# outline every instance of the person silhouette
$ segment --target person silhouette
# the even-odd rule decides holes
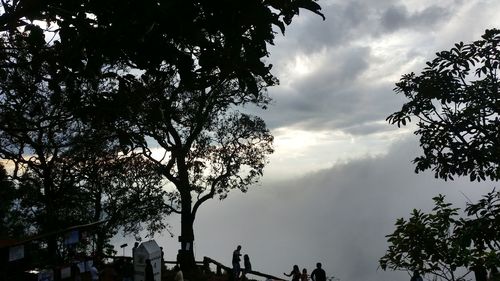
[[[318,262],[316,265],[316,269],[313,270],[310,277],[312,281],[326,281],[326,274],[324,270],[322,268],[322,264]]]
[[[303,268],[300,280],[303,281],[307,281],[309,276],[308,277],[307,269],[305,268]]]
[[[488,281],[500,281],[500,274],[496,266],[491,266],[490,268],[490,272]]]
[[[487,281],[487,271],[485,266],[484,265],[482,260],[478,260],[471,269],[474,273],[476,281]]]
[[[232,261],[233,269],[233,275],[235,280],[237,280],[239,278],[240,270],[241,272],[240,263],[241,257],[240,259],[241,253],[240,254],[241,246],[242,245],[238,245],[236,249],[236,250],[233,251]]]
[[[145,277],[144,281],[154,281],[154,277],[153,268],[150,259],[146,259],[145,273]]]
[[[292,277],[292,281],[300,281],[301,274],[298,265],[294,265],[292,271],[291,270],[290,274],[284,273],[284,275],[288,277]]]
[[[175,281],[184,281],[183,274],[183,273],[178,265],[177,264],[174,268],[175,275],[174,280]]]
[[[411,277],[410,281],[423,281],[423,279],[420,275],[418,270],[414,270],[413,276]]]
[[[242,277],[246,277],[246,274],[251,271],[252,271],[252,268],[248,254],[245,254],[244,257],[244,270],[242,276]]]

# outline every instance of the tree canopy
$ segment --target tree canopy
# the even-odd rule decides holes
[[[206,201],[215,197],[225,198],[230,190],[238,189],[244,192],[259,179],[267,162],[267,156],[273,152],[272,145],[273,138],[262,119],[237,111],[249,103],[265,108],[269,100],[263,92],[256,96],[241,91],[234,81],[223,82],[202,90],[180,91],[168,81],[162,81],[143,74],[141,87],[147,87],[143,92],[147,93],[142,102],[136,104],[137,115],[130,115],[136,119],[137,130],[142,134],[151,138],[155,141],[138,143],[147,157],[156,164],[162,176],[175,186],[175,190],[172,194],[173,210],[181,214],[181,261],[184,267],[190,264],[194,266],[194,254],[192,244],[194,240],[193,224],[199,207]],[[163,158],[155,157],[151,152],[154,147],[163,149]],[[182,259],[185,253],[186,258]]]
[[[403,270],[411,272],[416,270],[424,274],[431,275],[440,280],[446,280],[450,281],[461,280],[479,265],[487,269],[500,266],[500,260],[497,254],[500,249],[500,231],[498,221],[498,215],[500,211],[500,193],[494,190],[475,203],[471,202],[467,203],[464,218],[459,215],[460,208],[453,208],[451,203],[447,203],[444,196],[440,195],[433,198],[435,205],[431,212],[427,213],[414,209],[408,219],[401,218],[397,220],[395,230],[391,235],[387,235],[389,246],[384,256],[378,261],[382,269]]]
[[[404,75],[396,86],[395,91],[410,100],[397,112],[391,114],[387,119],[390,123],[405,126],[414,118],[418,119],[416,134],[420,136],[420,145],[423,149],[423,155],[415,158],[416,172],[433,169],[436,178],[453,180],[455,176],[469,176],[471,181],[491,180],[496,181],[500,179],[500,162],[499,77],[497,72],[500,66],[500,29],[486,30],[481,40],[468,44],[458,43],[450,50],[437,53],[434,60],[427,62],[427,66],[419,76],[414,73]],[[378,261],[383,269],[419,270],[424,273],[429,273],[445,280],[458,280],[462,277],[456,275],[457,270],[473,270],[478,279],[480,274],[484,280],[486,268],[497,268],[500,264],[498,256],[500,236],[498,226],[500,193],[494,191],[489,193],[476,203],[469,202],[465,209],[466,217],[458,218],[458,209],[445,202],[443,196],[434,198],[436,207],[428,214],[415,210],[409,220],[398,219],[394,233],[387,236],[390,245],[386,255]]]
[[[196,213],[203,202],[216,196],[223,199],[232,188],[244,191],[259,179],[272,149],[272,136],[261,119],[242,112],[244,106],[250,104],[265,108],[270,100],[265,89],[279,82],[271,73],[271,65],[264,61],[268,53],[268,44],[273,44],[278,29],[282,34],[300,10],[308,10],[324,17],[316,0],[186,1],[182,0],[128,1],[106,0],[74,1],[6,0],[1,2],[0,29],[1,36],[0,65],[2,79],[0,116],[3,126],[0,130],[3,149],[1,156],[23,166],[22,174],[37,179],[39,193],[45,196],[34,199],[52,205],[46,199],[56,195],[50,190],[65,192],[71,187],[99,203],[91,205],[96,214],[116,215],[118,225],[133,227],[135,222],[145,219],[156,229],[163,227],[157,218],[164,212],[179,212],[182,220],[180,262],[186,269],[194,264],[193,244],[194,239],[193,224]],[[134,201],[139,212],[129,221],[116,210]],[[142,196],[147,196],[158,209],[140,207]],[[159,183],[167,183],[167,188],[160,188]],[[120,172],[126,173],[125,178],[119,178]],[[159,149],[163,156],[154,155]]]
[[[87,91],[86,85],[69,85],[57,79],[57,68],[52,65],[58,61],[44,58],[50,58],[51,49],[40,49],[35,52],[30,48],[29,34],[18,32],[3,36],[3,43],[11,50],[8,56],[0,57],[0,63],[5,64],[15,60],[17,66],[0,68],[0,158],[12,165],[8,178],[12,181],[2,191],[10,203],[5,205],[6,218],[12,219],[16,216],[21,225],[8,222],[6,232],[18,238],[60,230],[71,226],[106,220],[104,227],[98,233],[97,251],[102,250],[119,228],[126,233],[136,233],[145,226],[154,233],[165,226],[161,218],[169,212],[165,205],[161,179],[154,170],[150,170],[147,159],[137,155],[123,155],[115,133],[107,130],[102,126],[94,126],[81,114],[70,110],[75,108],[69,104],[69,95],[78,91]],[[57,240],[52,236],[48,242],[49,258],[57,257]],[[127,209],[131,205],[136,207],[134,211]],[[23,231],[14,231],[21,226]]]
[[[418,119],[415,134],[420,135],[420,145],[423,150],[423,155],[415,158],[416,172],[431,169],[435,171],[435,176],[444,179],[451,179],[455,176],[469,176],[471,181],[492,180],[500,180],[500,106],[499,78],[500,58],[500,29],[487,30],[480,40],[468,44],[458,43],[450,50],[436,53],[436,58],[429,62],[423,72],[419,75],[412,73],[404,75],[394,90],[399,94],[403,94],[409,101],[402,106],[401,110],[390,115],[387,119],[390,123],[405,126],[414,118]]]
[[[322,16],[319,5],[313,0],[292,0],[204,1],[167,0],[145,1],[92,0],[88,1],[43,1],[37,0],[25,1],[7,0],[2,2],[4,12],[0,17],[0,29],[8,32],[20,28],[30,32],[30,38],[40,46],[53,44],[64,59],[64,63],[58,66],[64,71],[78,75],[89,75],[102,72],[102,65],[113,65],[119,63],[132,68],[147,70],[159,69],[162,65],[177,70],[181,84],[189,89],[208,87],[218,79],[237,79],[242,90],[249,89],[254,95],[258,94],[256,78],[262,79],[268,85],[274,85],[277,81],[270,73],[271,66],[261,60],[268,55],[267,44],[273,44],[276,32],[272,28],[277,28],[283,33],[294,17],[299,14],[300,9],[306,9]]]
[[[450,203],[444,202],[444,196],[438,196],[434,198],[435,206],[431,213],[425,213],[420,210],[414,210],[408,219],[401,218],[396,221],[396,229],[392,234],[387,235],[389,246],[385,255],[381,258],[379,262],[382,269],[405,270],[412,272],[416,270],[423,274],[432,274],[437,276],[444,280],[460,280],[460,277],[455,276],[458,267],[465,265],[468,254],[454,236],[452,231],[458,221],[458,217],[457,208],[452,208]]]

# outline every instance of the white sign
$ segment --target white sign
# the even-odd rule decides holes
[[[145,276],[146,260],[149,259],[151,263],[153,269],[154,281],[161,281],[161,250],[157,243],[153,240],[152,240],[141,243],[133,252],[134,268],[134,281],[145,281]]]

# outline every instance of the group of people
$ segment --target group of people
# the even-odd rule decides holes
[[[310,279],[313,281],[326,281],[326,274],[322,267],[322,263],[317,263],[316,268],[312,271],[311,275],[308,276],[307,269],[303,269],[302,274],[300,271],[298,266],[296,265],[293,266],[293,270],[288,274],[284,272],[285,276],[292,277],[292,281],[306,281]],[[233,252],[232,258],[233,276],[233,280],[238,280],[240,277],[240,273],[242,279],[246,279],[246,274],[252,271],[252,268],[249,257],[246,253],[243,257],[244,262],[244,266],[243,271],[240,265],[241,259],[241,245],[238,245],[236,249]]]
[[[243,257],[244,261],[244,269],[242,270],[240,265],[241,257],[241,245],[238,245],[236,249],[233,252],[232,260],[233,272],[233,279],[237,281],[240,277],[240,273],[242,279],[245,279],[248,272],[252,271],[252,269],[249,257],[246,253]]]
[[[318,262],[315,269],[314,269],[310,275],[308,275],[307,269],[305,268],[304,267],[301,273],[298,265],[294,265],[292,270],[289,274],[285,273],[284,274],[285,276],[292,277],[292,281],[306,281],[310,279],[313,281],[326,281],[326,273],[322,268],[322,264]]]

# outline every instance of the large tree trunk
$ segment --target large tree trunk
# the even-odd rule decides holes
[[[191,200],[191,195],[189,191],[181,193],[182,210],[181,208],[181,235],[179,238],[179,242],[181,243],[181,247],[178,253],[178,257],[177,258],[182,270],[185,272],[190,272],[194,270],[196,266],[195,261],[193,246],[194,240],[194,232],[193,228],[194,218],[194,214],[192,213]]]

